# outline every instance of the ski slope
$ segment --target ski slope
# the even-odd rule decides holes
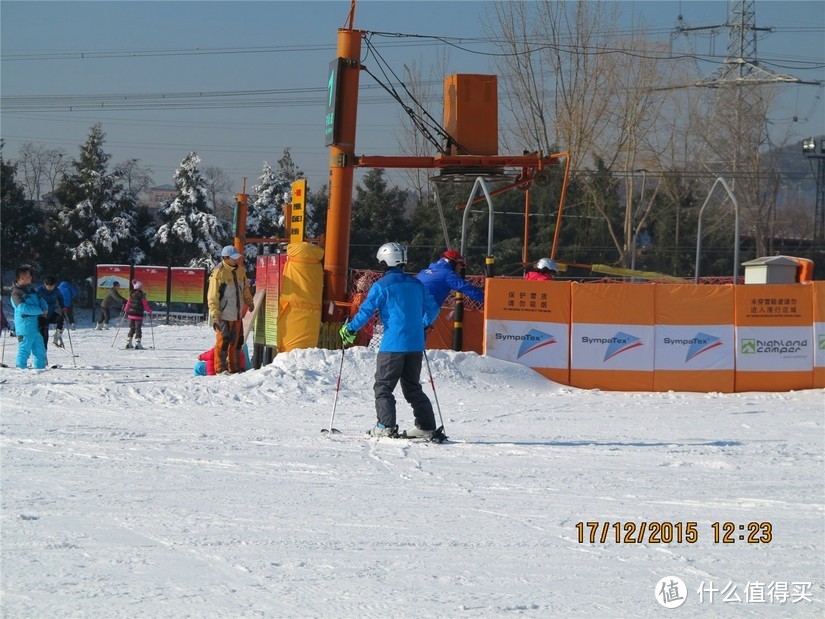
[[[375,351],[347,349],[334,426],[343,432],[328,438],[319,431],[329,424],[341,352],[312,349],[282,354],[267,368],[234,376],[192,377],[197,354],[213,346],[209,327],[159,325],[144,332],[145,351],[122,351],[123,333],[112,348],[113,331],[93,331],[87,318],[71,335],[78,368],[67,353],[49,348],[50,360],[63,366],[42,372],[0,369],[2,414],[1,595],[3,618],[71,617],[661,617],[665,612],[657,582],[675,576],[686,585],[679,616],[770,617],[822,617],[825,613],[825,391],[783,393],[615,393],[579,390],[551,383],[524,367],[470,353],[428,352],[449,445],[367,439],[360,435],[374,424],[372,385]],[[410,426],[413,415],[398,391],[400,428]],[[3,361],[13,366],[16,340],[8,339]],[[713,539],[727,532],[725,523],[733,523],[732,544]],[[660,534],[682,535],[682,542],[661,543]],[[596,523],[593,543],[586,522]],[[757,543],[740,540],[754,532]]]

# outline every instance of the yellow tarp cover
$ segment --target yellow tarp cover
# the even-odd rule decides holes
[[[283,274],[280,297],[280,313],[278,318],[279,352],[288,351],[298,348],[317,348],[321,324],[321,315],[323,292],[323,267],[321,261],[325,252],[322,248],[303,242],[288,244],[287,249],[287,259]]]

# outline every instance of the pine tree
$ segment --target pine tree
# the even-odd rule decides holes
[[[158,212],[162,223],[155,233],[152,239],[156,257],[169,265],[205,266],[210,268],[216,264],[221,248],[228,240],[228,234],[222,222],[216,217],[211,206],[204,180],[198,167],[202,159],[194,152],[190,152],[183,160],[173,176],[178,193],[176,198]]]
[[[256,197],[249,205],[247,219],[246,236],[269,238],[284,236],[284,206],[291,198],[291,182],[280,173],[274,172],[268,162],[264,162],[262,173],[258,184],[252,188]]]
[[[40,257],[36,248],[46,246],[42,238],[43,213],[34,208],[30,200],[25,199],[25,189],[16,179],[17,167],[3,158],[2,152],[4,143],[0,140],[0,220],[2,224],[0,228],[0,262],[6,268],[11,268],[18,264],[27,263],[37,267]]]
[[[389,188],[384,177],[385,170],[378,168],[368,170],[361,183],[356,188],[356,197],[353,201],[350,248],[350,267],[355,268],[376,268],[375,253],[384,242],[396,242],[407,243],[410,235],[410,226],[404,214],[408,196],[407,192],[397,187]]]
[[[88,274],[96,263],[131,261],[135,235],[134,214],[136,207],[136,197],[125,192],[118,172],[109,173],[107,169],[110,156],[102,150],[106,135],[99,122],[91,127],[87,141],[81,146],[79,158],[71,162],[72,172],[63,177],[55,193],[59,207],[57,229],[58,245],[76,265],[75,273]]]

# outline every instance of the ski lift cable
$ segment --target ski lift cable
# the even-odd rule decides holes
[[[456,140],[451,136],[442,125],[435,120],[432,116],[410,91],[403,80],[401,80],[371,42],[369,37],[365,37],[365,42],[371,53],[376,60],[388,84],[382,83],[373,73],[365,69],[402,107],[422,133],[436,148],[440,152],[444,152],[444,148],[432,134],[431,129],[443,139],[450,143],[457,144]],[[423,117],[403,101],[400,95],[392,84],[387,72],[388,70],[396,81],[402,87],[409,98],[425,117]]]

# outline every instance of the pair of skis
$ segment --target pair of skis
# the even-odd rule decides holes
[[[391,439],[398,439],[410,441],[444,443],[448,438],[445,433],[443,420],[431,369],[426,350],[425,348],[423,352],[434,397],[441,424],[434,432],[431,438],[419,437],[413,437],[407,436],[405,431],[400,434],[384,437]],[[342,350],[334,400],[329,426],[321,430],[321,433],[329,436],[333,434],[342,434],[339,430],[333,427],[334,419],[340,387],[345,351],[346,347],[342,342]]]
[[[444,432],[443,425],[435,430],[432,437],[408,436],[405,431],[391,436],[374,437],[367,432],[363,435],[359,435],[353,436],[359,438],[395,441],[420,442],[435,443],[439,444],[451,442]],[[323,428],[321,431],[322,434],[331,435],[335,435],[350,436],[344,435],[341,431],[333,427],[331,433],[328,428]]]

